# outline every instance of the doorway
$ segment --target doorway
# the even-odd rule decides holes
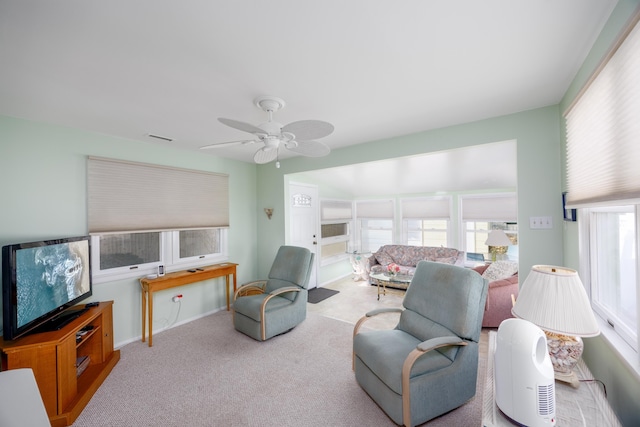
[[[293,183],[289,183],[289,196],[288,205],[290,218],[289,219],[290,228],[289,236],[290,240],[289,245],[303,247],[309,249],[314,255],[314,260],[311,275],[309,281],[308,290],[317,287],[317,276],[318,254],[317,254],[319,230],[318,221],[318,211],[319,207],[318,198],[318,187],[313,185]]]

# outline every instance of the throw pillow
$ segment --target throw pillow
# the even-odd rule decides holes
[[[387,254],[384,252],[376,252],[374,255],[376,260],[377,260],[380,265],[386,266],[394,262],[392,258]]]
[[[497,280],[508,278],[518,272],[518,263],[511,261],[502,260],[491,263],[481,276],[485,278],[490,282]]]
[[[455,264],[457,260],[457,257],[447,257],[443,258],[436,258],[435,261],[436,262],[448,264]]]

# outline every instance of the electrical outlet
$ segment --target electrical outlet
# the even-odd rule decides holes
[[[183,296],[182,294],[177,294],[179,295],[175,295],[172,299],[172,301],[178,303],[176,302],[180,302]]]

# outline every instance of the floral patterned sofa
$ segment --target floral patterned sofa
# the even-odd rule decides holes
[[[424,260],[464,266],[464,252],[453,248],[437,247],[428,247],[401,245],[384,245],[369,258],[368,268],[369,274],[383,273],[387,271],[388,264],[397,264],[400,268],[399,274],[406,275],[413,275],[415,271],[418,262]]]

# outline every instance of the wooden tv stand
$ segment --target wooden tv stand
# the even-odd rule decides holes
[[[68,324],[59,330],[32,334],[10,341],[0,340],[0,356],[3,370],[21,368],[32,368],[52,427],[71,425],[79,415],[120,358],[120,350],[114,350],[112,300],[90,308]],[[81,374],[77,375],[76,360],[83,356],[89,356],[89,364]],[[77,341],[75,334],[87,327],[93,327]],[[72,308],[81,308],[81,305]]]

